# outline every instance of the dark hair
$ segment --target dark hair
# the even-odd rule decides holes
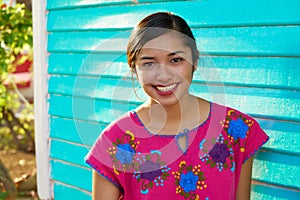
[[[135,70],[135,61],[143,46],[149,41],[164,34],[174,31],[181,33],[183,39],[187,46],[189,46],[191,49],[193,57],[193,65],[198,57],[198,52],[196,42],[190,27],[184,19],[174,14],[167,12],[158,12],[148,16],[141,20],[132,32],[127,46],[127,60],[129,65],[131,69]]]

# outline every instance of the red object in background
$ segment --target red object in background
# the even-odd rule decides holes
[[[13,63],[15,64],[21,60],[19,59],[26,59],[22,64],[16,65],[16,71],[13,73],[9,74],[10,78],[13,79],[13,80],[16,85],[18,89],[21,93],[29,102],[33,102],[33,79],[31,70],[32,62],[31,60],[23,56],[28,56],[25,54],[21,54],[19,55],[18,55],[15,62]],[[5,83],[4,84],[8,87],[10,87],[8,81]]]
[[[2,9],[7,7],[6,3],[2,3],[1,7]]]
[[[27,88],[31,86],[30,85],[32,80],[32,74],[30,70],[32,63],[33,62],[28,59],[26,61],[21,64],[16,66],[16,71],[12,74],[13,78],[14,79],[16,84],[19,89],[23,88]],[[21,59],[23,55],[21,54],[20,53],[17,57],[15,62],[16,62]]]

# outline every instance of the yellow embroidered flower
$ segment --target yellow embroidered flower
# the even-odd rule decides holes
[[[181,161],[179,167],[182,167],[182,165],[186,165],[186,162],[185,161]]]
[[[129,131],[131,130],[126,130],[126,134],[130,135],[132,138],[130,139],[134,140],[135,138],[133,132]]]

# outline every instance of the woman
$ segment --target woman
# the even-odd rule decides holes
[[[93,177],[93,199],[128,199],[132,200],[147,199],[218,199],[250,199],[251,173],[254,153],[267,141],[268,137],[253,118],[234,109],[216,104],[190,94],[189,89],[198,61],[199,56],[195,39],[190,28],[183,18],[170,13],[160,12],[148,16],[141,21],[133,31],[128,43],[127,52],[128,63],[132,71],[136,76],[142,88],[149,98],[140,106],[121,117],[106,128],[97,140],[86,158],[86,162],[94,168]]]

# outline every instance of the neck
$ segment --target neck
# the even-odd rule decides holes
[[[162,105],[152,101],[148,102],[148,127],[154,127],[154,129],[158,129],[162,132],[175,132],[182,131],[183,128],[192,127],[196,126],[198,124],[199,120],[197,116],[201,116],[198,109],[199,108],[198,101],[196,97],[189,95],[183,99],[179,102],[173,105],[167,106]]]

